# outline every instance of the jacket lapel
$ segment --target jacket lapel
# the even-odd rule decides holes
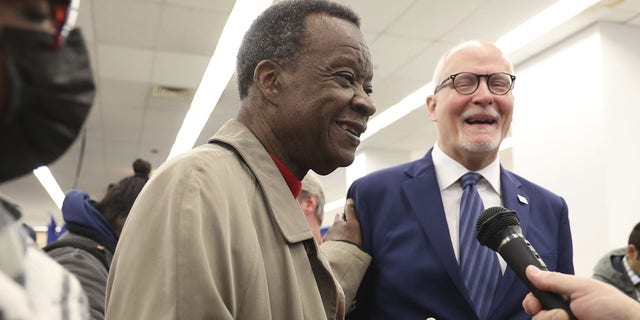
[[[441,194],[439,188],[431,155],[432,149],[421,159],[415,162],[404,172],[411,177],[402,184],[402,189],[407,198],[413,214],[423,231],[425,235],[433,245],[435,254],[442,263],[450,277],[462,295],[471,303],[459,269],[459,265],[455,257],[442,202]]]

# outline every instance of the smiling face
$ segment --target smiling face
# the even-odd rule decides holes
[[[492,94],[489,90],[486,83],[486,78],[482,78],[479,87],[473,94],[467,95],[460,94],[453,88],[451,80],[435,94],[427,97],[427,103],[430,119],[437,124],[438,136],[438,146],[449,156],[471,170],[479,170],[496,159],[500,144],[507,134],[511,125],[514,102],[512,91],[503,96]],[[462,72],[470,72],[478,74],[488,74],[500,72],[512,73],[512,67],[510,63],[496,47],[488,43],[475,41],[466,43],[453,50],[440,65],[434,83],[438,83],[450,75]]]
[[[373,67],[370,52],[358,27],[351,22],[322,14],[312,14],[306,18],[305,25],[306,36],[302,51],[297,57],[294,70],[281,70],[278,81],[278,94],[273,97],[271,111],[267,115],[272,131],[278,144],[273,149],[283,151],[275,155],[295,173],[302,176],[310,169],[324,175],[333,171],[338,167],[347,166],[353,162],[356,149],[360,142],[360,135],[365,131],[368,118],[376,112],[370,94],[372,90]]]

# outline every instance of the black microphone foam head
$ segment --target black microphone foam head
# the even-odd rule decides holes
[[[495,251],[498,251],[499,246],[504,237],[504,231],[513,227],[520,229],[519,219],[517,215],[514,211],[501,207],[492,207],[485,210],[479,217],[476,224],[476,237],[480,244],[486,246]]]

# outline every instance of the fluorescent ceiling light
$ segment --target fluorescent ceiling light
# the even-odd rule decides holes
[[[40,183],[45,189],[58,208],[61,209],[63,201],[65,196],[63,192],[59,186],[56,180],[47,166],[41,166],[34,170],[33,169],[33,173],[36,177]]]
[[[558,1],[546,9],[511,31],[500,38],[495,43],[506,55],[510,55],[567,21],[579,14],[600,0],[565,0],[563,1]]]
[[[597,0],[561,0],[552,5],[513,30],[498,39],[495,43],[506,55],[512,54],[558,26],[572,18],[599,1]],[[412,93],[370,120],[367,131],[362,135],[361,140],[363,141],[413,111],[425,105],[426,98],[432,91],[432,82],[429,83]]]
[[[167,160],[192,148],[209,118],[235,70],[236,62],[236,55],[244,35],[255,18],[271,4],[271,0],[237,0],[224,27],[213,55],[210,60],[205,72],[173,145]]]

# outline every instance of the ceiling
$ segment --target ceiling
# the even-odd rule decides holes
[[[86,125],[85,136],[78,139],[65,155],[49,166],[64,192],[76,188],[88,191],[94,199],[100,199],[110,183],[132,174],[131,164],[135,158],[148,159],[156,169],[166,159],[198,85],[234,3],[230,0],[81,0],[78,23],[88,42],[98,90],[94,106]],[[463,40],[479,38],[494,41],[556,1],[552,0],[396,0],[392,1],[342,0],[362,15],[362,29],[374,55],[374,99],[379,113],[430,81],[435,63],[445,50]],[[362,143],[360,150],[373,149],[413,152],[423,152],[435,142],[435,129],[428,119],[425,108],[419,108]],[[516,64],[565,35],[599,20],[619,22],[640,27],[640,0],[607,0],[598,4],[512,56]],[[22,205],[25,222],[35,226],[45,226],[50,214],[62,222],[59,210],[32,174],[0,185],[0,192]],[[202,144],[227,120],[234,117],[239,104],[233,77],[196,143]],[[330,175],[322,178],[329,201],[343,199],[347,189],[344,169],[339,169]],[[158,90],[160,86],[171,90]]]

